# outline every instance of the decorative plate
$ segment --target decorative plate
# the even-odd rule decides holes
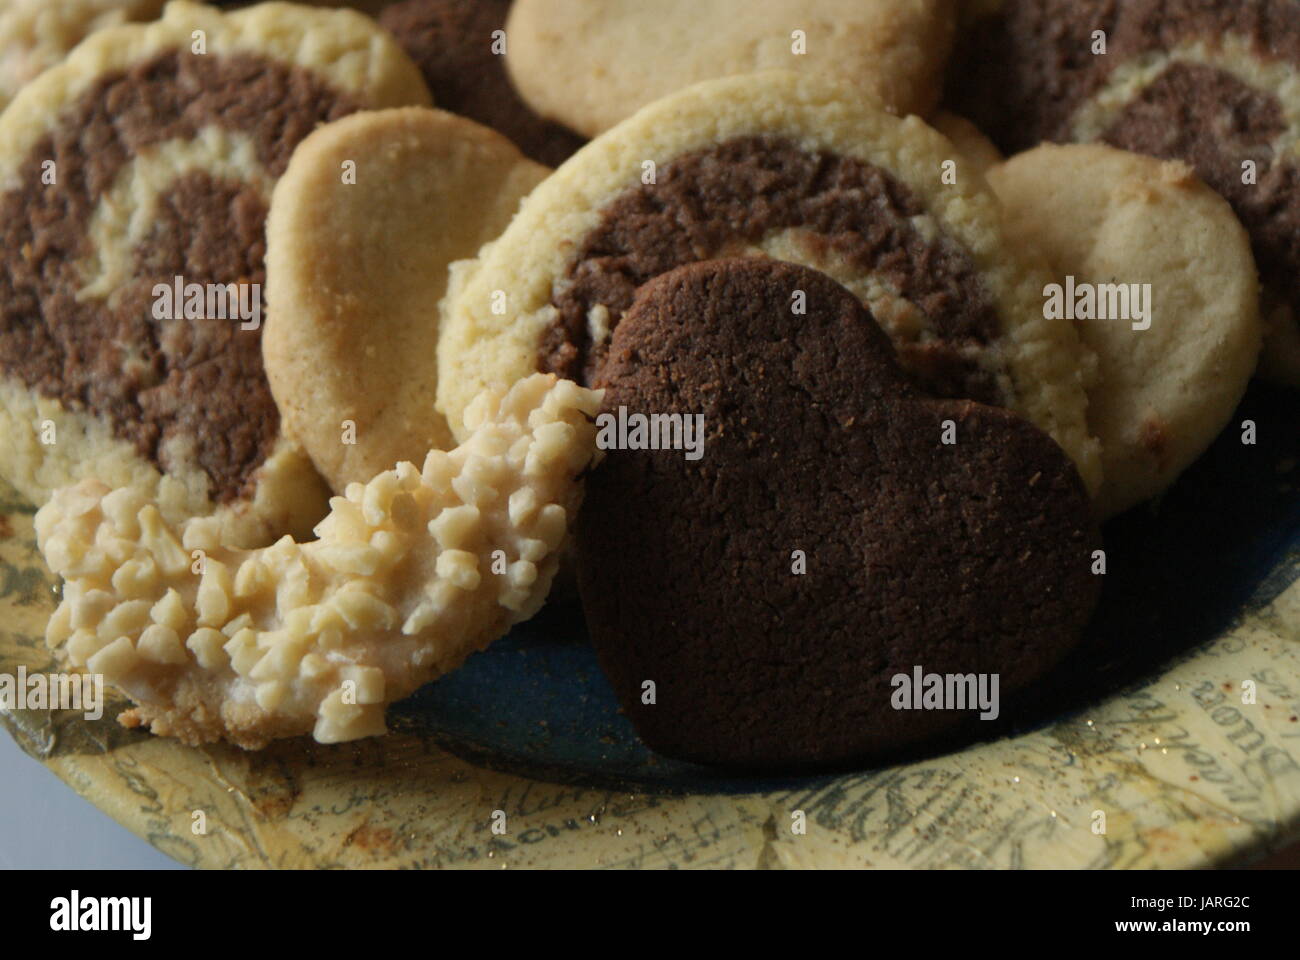
[[[557,603],[468,664],[390,711],[390,736],[333,747],[295,739],[253,754],[222,745],[196,749],[117,726],[118,700],[93,723],[76,713],[0,708],[0,720],[25,750],[101,809],[181,863],[202,867],[1195,867],[1246,862],[1300,838],[1300,409],[1296,396],[1256,386],[1222,439],[1160,503],[1120,518],[1106,529],[1108,568],[1105,594],[1085,647],[1006,724],[964,749],[880,768],[782,781],[737,778],[656,757],[640,745],[600,673],[573,604]],[[42,638],[57,588],[35,548],[31,507],[0,490],[0,674],[56,670]],[[1242,443],[1243,420],[1255,421],[1257,444]]]

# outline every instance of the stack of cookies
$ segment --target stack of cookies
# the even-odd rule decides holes
[[[193,743],[225,738],[249,747],[308,732],[327,742],[383,733],[383,706],[450,669],[540,607],[561,565],[575,569],[590,637],[624,709],[649,747],[685,760],[769,770],[855,763],[970,735],[1009,698],[1043,680],[1077,644],[1096,606],[1106,565],[1099,524],[1160,496],[1227,426],[1253,375],[1300,386],[1298,103],[1300,0],[752,0],[670,0],[399,0],[395,3],[233,4],[70,1],[56,19],[16,0],[0,16],[0,231],[0,440],[5,478],[37,505],[42,550],[67,585],[48,638],[70,664],[105,674],[138,703],[123,719]],[[904,689],[939,677],[935,703]]]

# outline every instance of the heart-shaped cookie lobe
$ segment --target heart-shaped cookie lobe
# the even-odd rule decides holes
[[[908,749],[946,734],[970,730],[1003,699],[1050,671],[1078,639],[1099,596],[1092,555],[1099,545],[1085,489],[1073,463],[1047,435],[1013,412],[969,402],[923,396],[898,365],[889,341],[853,294],[816,270],[747,258],[682,266],[646,284],[615,332],[600,384],[608,389],[598,426],[605,459],[590,475],[577,529],[581,588],[592,639],[623,706],[647,745],[664,754],[699,762],[766,769],[838,764]]]

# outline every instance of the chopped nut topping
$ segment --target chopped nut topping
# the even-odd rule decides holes
[[[198,517],[175,530],[139,495],[88,480],[58,492],[36,517],[38,542],[52,569],[67,580],[61,605],[50,620],[46,641],[73,665],[100,673],[139,703],[123,720],[195,744],[224,738],[257,749],[273,738],[311,733],[320,742],[337,742],[385,733],[384,707],[459,664],[542,606],[581,493],[577,477],[592,458],[600,393],[539,373],[503,392],[486,391],[465,414],[473,433],[455,450],[430,452],[421,471],[406,462],[333,500],[331,513],[316,529],[318,540],[300,545],[287,538],[259,551],[223,547],[210,520]]]

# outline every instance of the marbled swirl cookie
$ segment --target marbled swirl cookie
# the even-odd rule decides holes
[[[1189,164],[1205,182],[1227,199],[1249,233],[1264,287],[1263,308],[1267,332],[1260,372],[1274,380],[1300,386],[1300,188],[1300,2],[1296,0],[1001,0],[973,19],[949,73],[949,103],[987,130],[1005,151],[1016,152],[1046,140],[1058,142],[1101,141],[1120,148]]]
[[[439,347],[438,405],[453,425],[469,399],[485,385],[507,383],[538,369],[587,382],[597,380],[613,332],[641,284],[681,264],[733,255],[759,255],[806,264],[831,275],[861,297],[890,336],[905,368],[933,395],[973,399],[1019,411],[1054,437],[1074,459],[1092,489],[1100,484],[1096,446],[1086,427],[1085,394],[1091,363],[1069,322],[1044,316],[1042,291],[1050,279],[1045,266],[1004,242],[997,204],[978,174],[961,172],[961,154],[951,143],[914,116],[901,120],[856,92],[825,78],[780,72],[709,81],[658,102],[591,143],[538,187],[506,231],[474,261],[454,266]]]
[[[0,4],[0,111],[4,108],[23,86],[47,69],[60,63],[73,48],[90,34],[105,28],[129,22],[150,20],[158,16],[166,0],[3,0]]]
[[[261,361],[261,321],[265,217],[273,188],[297,145],[318,125],[363,108],[428,103],[428,93],[414,65],[371,20],[357,13],[270,2],[228,15],[197,4],[175,2],[155,24],[120,26],[93,34],[63,63],[27,86],[0,118],[0,443],[7,452],[2,468],[15,487],[39,506],[58,488],[90,476],[115,487],[134,486],[159,503],[169,521],[218,513],[228,542],[250,544],[309,529],[324,511],[326,490],[305,455],[285,438]]]

